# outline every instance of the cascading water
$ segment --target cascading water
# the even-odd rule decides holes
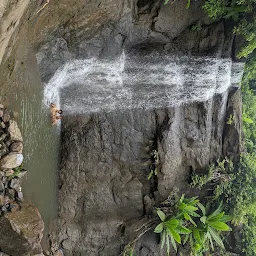
[[[44,104],[48,105],[53,102],[60,106],[65,112],[70,114],[77,113],[89,113],[103,111],[111,111],[119,109],[130,109],[139,108],[148,109],[162,107],[175,106],[196,101],[204,101],[212,98],[215,93],[223,93],[231,86],[240,82],[243,71],[243,63],[236,63],[229,59],[220,59],[213,57],[191,57],[185,56],[181,57],[162,55],[154,53],[141,56],[137,55],[129,57],[123,53],[119,59],[109,61],[93,59],[75,60],[66,64],[58,70],[46,86],[44,92]]]

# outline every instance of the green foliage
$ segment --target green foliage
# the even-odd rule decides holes
[[[24,171],[23,166],[24,165],[21,165],[13,169],[14,171],[14,173],[9,177],[12,179],[16,177],[20,177],[19,176],[22,171],[23,169]]]
[[[198,203],[198,205],[202,212],[202,216],[200,217],[200,221],[197,226],[193,228],[191,233],[188,235],[187,240],[189,240],[193,255],[200,255],[204,252],[211,250],[214,251],[214,242],[223,249],[225,249],[222,239],[219,232],[225,231],[229,231],[232,229],[225,223],[231,220],[230,216],[226,215],[222,210],[222,204],[220,204],[218,208],[212,213],[208,214],[206,208],[202,204]]]
[[[148,180],[150,180],[153,176],[157,176],[158,172],[158,166],[160,162],[159,155],[157,151],[158,150],[153,150],[152,154],[153,158],[153,162],[151,167],[150,172],[148,176]]]
[[[185,245],[188,240],[191,251],[191,255],[195,255],[198,256],[205,252],[212,250],[213,252],[215,244],[216,245],[224,249],[224,245],[221,236],[221,232],[225,231],[229,231],[232,229],[225,223],[231,220],[230,216],[226,215],[222,209],[221,203],[216,210],[208,214],[206,209],[196,197],[190,198],[186,198],[183,194],[176,204],[176,213],[170,215],[166,214],[160,209],[157,210],[157,214],[161,221],[155,228],[154,233],[161,233],[161,248],[166,247],[166,251],[169,256],[170,252],[170,243],[177,252],[177,244],[181,244]]]
[[[194,173],[191,178],[192,178],[191,187],[196,187],[201,190],[203,186],[211,182],[215,183],[216,187],[213,194],[214,194],[217,199],[222,193],[223,192],[221,192],[226,185],[226,184],[231,181],[233,176],[232,175],[234,167],[232,161],[231,161],[227,158],[225,158],[225,159],[221,161],[217,161],[217,163],[216,164],[212,164],[209,166],[208,171],[206,174],[196,174]]]
[[[230,114],[230,117],[229,115],[228,119],[226,123],[229,125],[232,125],[234,122],[234,115]]]
[[[187,0],[186,10],[187,9],[190,7],[191,0]],[[164,5],[168,4],[170,1],[171,0],[164,0]],[[177,1],[175,0],[174,0],[170,3],[172,4]]]
[[[232,18],[237,24],[233,31],[237,35],[241,35],[246,40],[247,44],[238,54],[238,58],[244,57],[248,57],[253,51],[256,47],[256,22],[254,18],[252,20],[250,13],[253,13],[255,10],[255,6],[256,0],[207,0],[203,7],[209,17],[215,20],[222,18],[229,19],[227,18]]]

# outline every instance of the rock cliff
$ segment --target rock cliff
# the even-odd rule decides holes
[[[89,114],[65,116],[62,123],[61,134],[62,143],[61,148],[59,198],[59,243],[66,256],[81,255],[102,255],[107,256],[120,255],[126,243],[130,240],[137,224],[151,214],[152,208],[166,198],[175,186],[184,192],[190,192],[189,177],[193,170],[204,169],[212,162],[227,155],[233,157],[239,155],[241,134],[241,98],[239,88],[234,87],[226,94],[219,94],[208,100],[175,107],[165,107],[149,110],[137,109]],[[232,33],[232,24],[222,21],[213,24],[205,15],[201,8],[203,1],[192,1],[189,9],[185,8],[187,0],[183,0],[164,6],[160,0],[123,0],[73,1],[61,0],[57,2],[52,1],[36,14],[40,7],[34,3],[30,3],[23,17],[23,23],[15,30],[15,34],[9,42],[11,51],[3,53],[3,75],[10,78],[11,70],[19,68],[18,61],[29,53],[28,48],[32,48],[37,58],[38,69],[43,82],[48,82],[58,68],[69,60],[93,57],[104,59],[116,57],[123,51],[128,55],[153,51],[169,54],[196,56],[213,56],[217,58],[231,58],[235,43]],[[136,245],[136,255],[163,255],[159,250],[157,237],[151,233],[147,233]],[[152,163],[152,151],[157,151],[160,161],[158,176],[147,179]],[[226,125],[230,113],[236,117],[234,124]],[[201,29],[191,29],[200,23]]]

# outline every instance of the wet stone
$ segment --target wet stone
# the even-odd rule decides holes
[[[0,194],[2,194],[4,192],[5,188],[4,184],[2,184],[4,183],[0,181]]]
[[[7,170],[5,173],[6,176],[8,177],[14,174],[14,170],[10,169],[12,170]]]
[[[0,195],[0,207],[2,207],[5,203],[5,199],[3,195]]]
[[[10,118],[10,112],[8,110],[4,110],[3,119],[4,123],[9,122]]]
[[[6,135],[5,133],[0,136],[0,141],[2,141],[7,137],[7,133]]]
[[[10,151],[13,152],[22,153],[23,147],[23,143],[19,141],[16,141],[12,143],[10,147]]]
[[[17,167],[20,166],[23,161],[23,155],[18,153],[11,153],[1,159],[0,163],[0,167],[3,169],[12,169]]]
[[[20,185],[20,179],[18,178],[13,178],[10,182],[9,187],[15,189],[17,191],[19,191]]]
[[[11,140],[16,141],[23,141],[23,140],[20,129],[19,128],[16,121],[12,120],[10,120],[10,122],[8,130],[10,137]]]

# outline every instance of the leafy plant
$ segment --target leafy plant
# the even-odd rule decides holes
[[[163,248],[166,244],[166,249],[168,256],[170,253],[170,240],[175,251],[177,251],[177,247],[176,242],[181,245],[181,238],[180,234],[188,234],[192,232],[184,226],[182,221],[180,219],[173,217],[168,220],[167,220],[166,216],[164,212],[160,210],[157,210],[157,213],[162,222],[156,226],[155,230],[153,231],[156,233],[161,233],[161,248]]]
[[[200,215],[195,212],[198,210],[198,207],[196,207],[199,202],[199,200],[195,197],[189,198],[185,198],[185,195],[183,194],[178,202],[177,206],[179,214],[178,213],[178,218],[181,218],[191,222],[195,227],[196,225],[196,224],[193,219],[193,217],[200,217]]]
[[[177,244],[181,244],[185,245],[188,240],[192,255],[198,256],[207,251],[214,250],[214,243],[220,247],[225,248],[221,236],[221,232],[225,231],[229,231],[232,229],[225,223],[231,220],[231,217],[225,214],[222,210],[222,204],[214,211],[208,215],[206,209],[196,197],[190,198],[186,198],[183,194],[178,201],[177,199],[176,213],[173,213],[168,216],[160,209],[157,210],[157,214],[161,221],[162,222],[155,227],[154,233],[161,233],[161,248],[166,247],[167,254],[170,255],[170,243],[177,252]],[[201,210],[202,214],[199,214],[199,209]]]
[[[154,150],[152,151],[153,161],[150,172],[148,176],[148,180],[150,180],[154,174],[155,177],[156,175],[157,177],[158,171],[158,166],[160,162],[159,158],[159,154],[158,154],[157,150]]]
[[[234,115],[230,114],[230,116],[229,116],[227,121],[226,124],[231,125],[234,123]]]
[[[225,249],[222,239],[219,232],[225,231],[229,231],[232,229],[225,223],[231,220],[231,217],[225,214],[222,210],[222,203],[216,210],[210,214],[206,215],[206,209],[201,203],[197,203],[202,212],[202,216],[200,217],[200,221],[197,226],[193,228],[191,233],[187,236],[185,241],[189,240],[193,255],[200,255],[204,252],[211,250],[214,251],[214,243],[223,249]]]

